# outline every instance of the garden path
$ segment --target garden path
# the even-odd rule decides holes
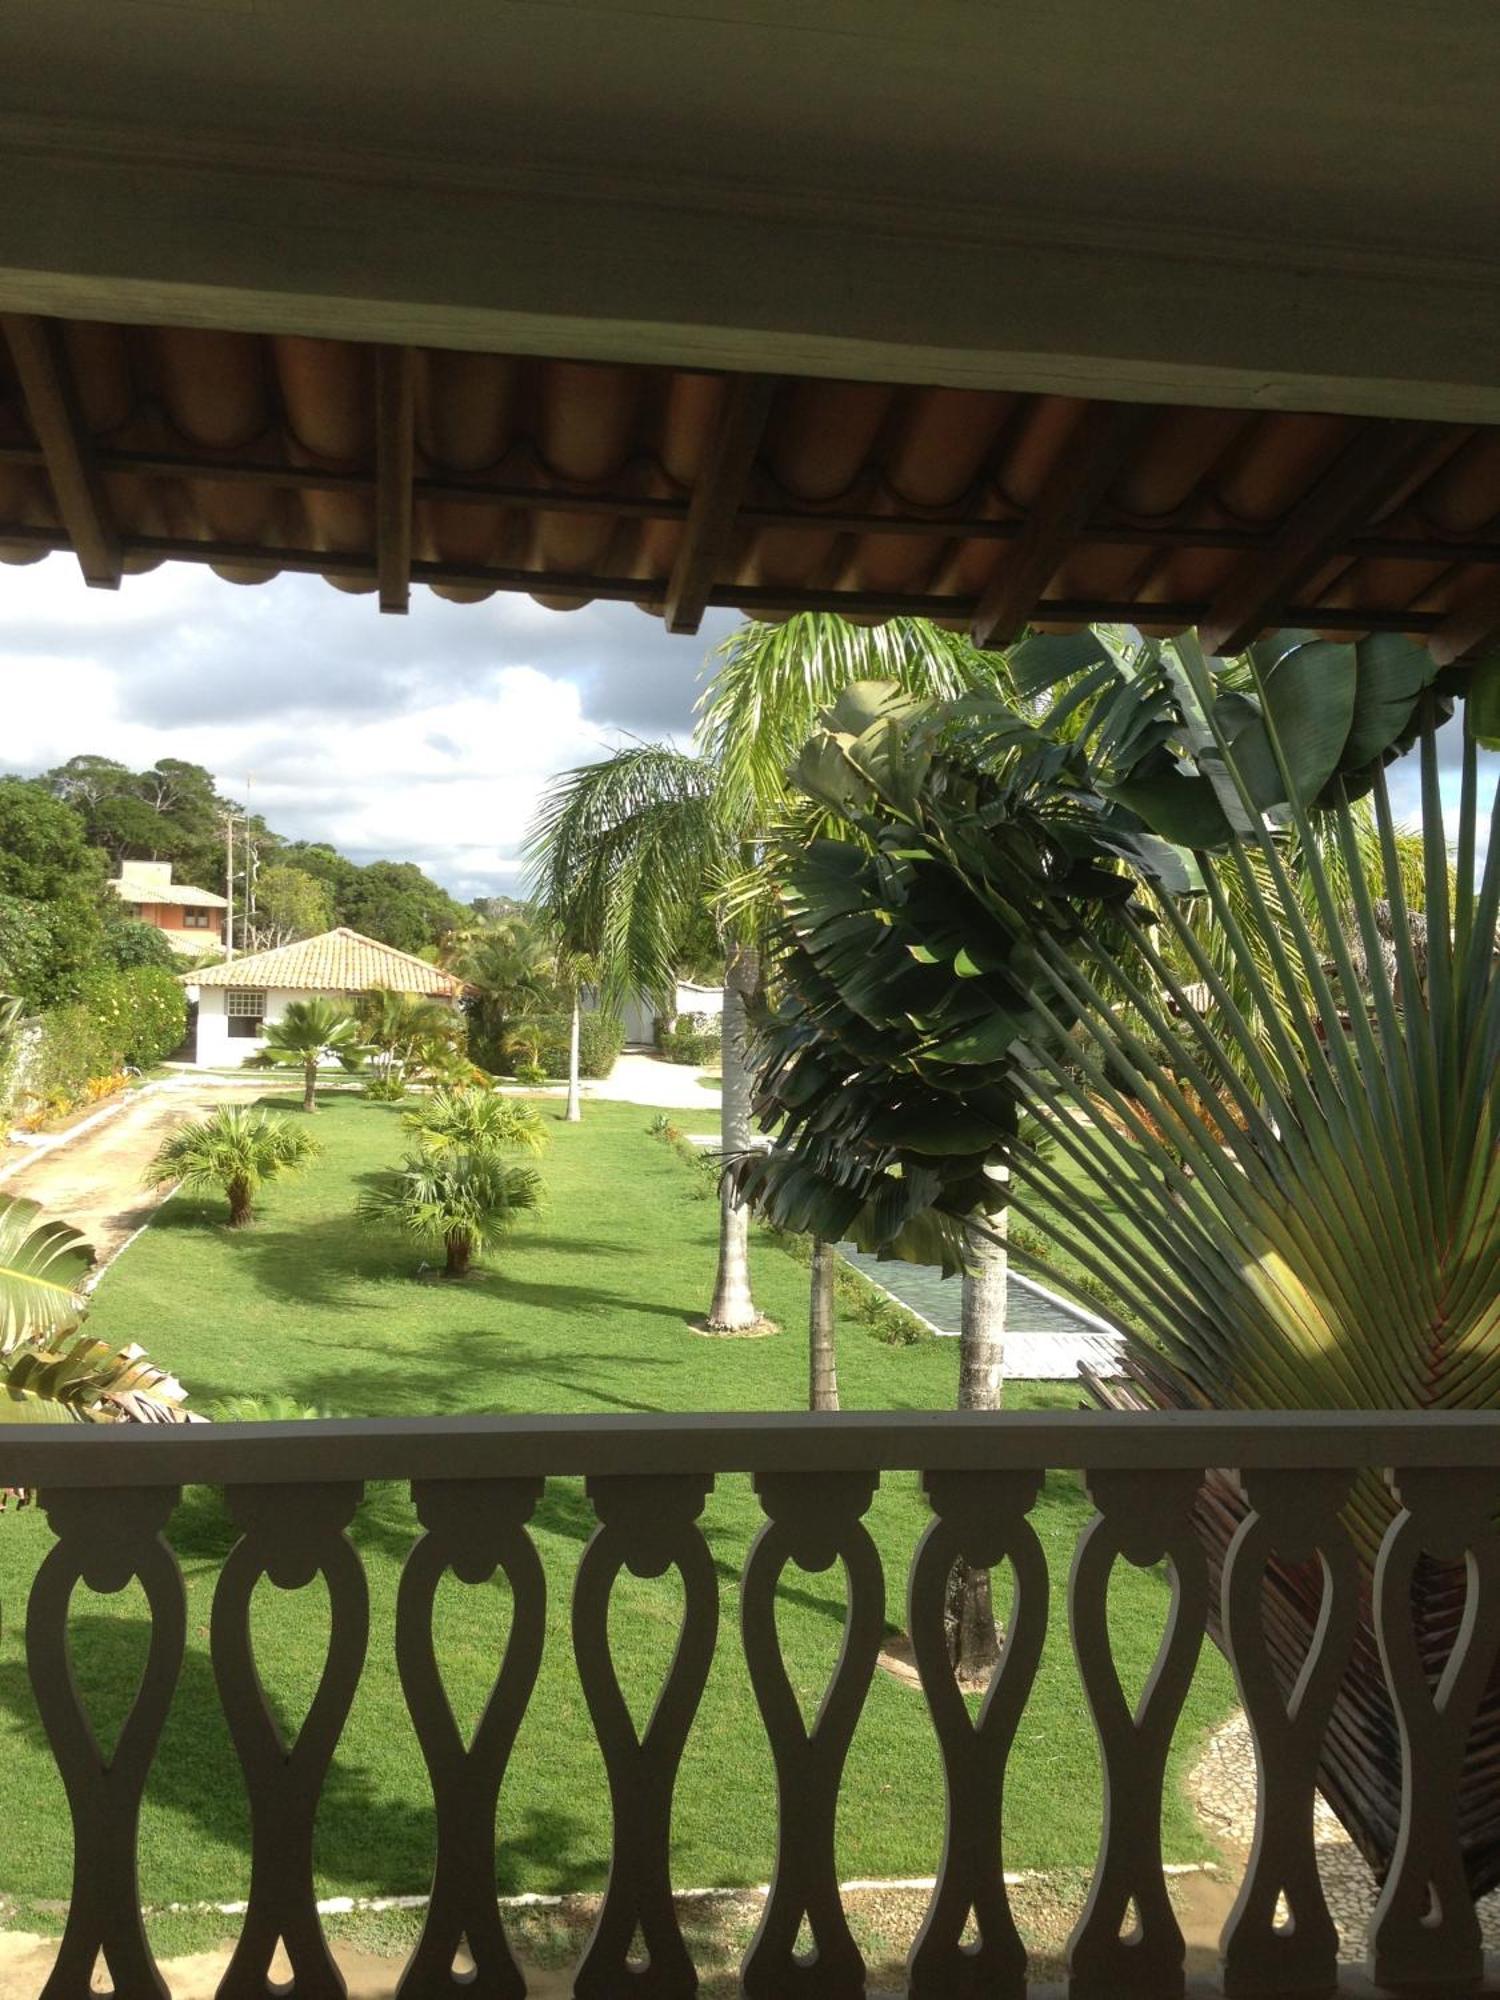
[[[65,1139],[65,1143],[10,1168],[0,1192],[38,1202],[46,1215],[68,1221],[89,1239],[101,1264],[113,1256],[147,1219],[161,1197],[141,1185],[144,1170],[168,1132],[199,1111],[224,1103],[264,1094],[267,1086],[263,1076],[253,1083],[235,1084],[177,1081],[136,1093],[111,1115]]]

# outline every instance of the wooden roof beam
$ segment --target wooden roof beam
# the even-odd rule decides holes
[[[88,586],[118,589],[123,571],[121,548],[69,370],[58,323],[35,315],[6,314],[0,319],[52,489],[59,516]]]
[[[415,354],[410,347],[379,346],[375,354],[376,435],[376,568],[380,611],[404,615],[409,609],[413,537],[415,388]]]
[[[738,513],[766,426],[777,385],[776,377],[748,374],[729,377],[717,429],[692,496],[683,533],[666,592],[663,617],[669,630],[675,633],[696,633],[719,573],[729,553]]]
[[[983,592],[970,629],[976,646],[1004,646],[1020,636],[1047,586],[1119,472],[1157,416],[1155,405],[1094,402],[1086,406],[1068,443],[1048,473],[1026,517],[1022,533],[1002,561]]]
[[[1432,426],[1418,422],[1380,421],[1361,429],[1317,482],[1290,511],[1265,548],[1237,568],[1215,598],[1199,635],[1207,652],[1230,655],[1243,651],[1260,632],[1281,622],[1287,605],[1300,588],[1340,554],[1351,536],[1369,523],[1370,515],[1463,441],[1466,431],[1436,432]]]

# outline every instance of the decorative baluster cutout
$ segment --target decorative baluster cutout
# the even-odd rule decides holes
[[[768,1517],[749,1551],[742,1584],[742,1633],[748,1668],[775,1762],[778,1799],[778,1850],[767,1906],[743,1964],[742,1985],[750,2000],[779,2000],[798,1991],[833,2000],[864,1994],[865,1967],[844,1915],[838,1884],[835,1839],[836,1812],[843,1767],[875,1669],[884,1613],[884,1578],[880,1558],[862,1520],[879,1480],[874,1473],[757,1474],[754,1485]],[[775,1622],[775,1593],[789,1561],[809,1572],[824,1572],[842,1558],[847,1575],[848,1600],[841,1653],[811,1729],[807,1729],[783,1660]],[[798,1956],[797,1937],[804,1915],[815,1943],[814,1957]]]
[[[908,1961],[911,2000],[978,2000],[1025,1994],[1027,1955],[1012,1915],[1003,1879],[1002,1808],[1006,1762],[1038,1667],[1049,1613],[1046,1559],[1027,1515],[1041,1488],[1039,1472],[1012,1471],[999,1473],[929,1473],[923,1483],[935,1516],[918,1546],[909,1577],[908,1621],[921,1680],[943,1759],[946,1789],[946,1835],[938,1882]],[[1001,1657],[974,1721],[950,1665],[945,1626],[945,1596],[949,1574],[958,1560],[991,1571],[1008,1559],[1014,1568],[1015,1592]]]
[[[712,1661],[718,1629],[718,1583],[713,1561],[697,1522],[712,1481],[710,1476],[595,1476],[586,1485],[600,1522],[580,1561],[573,1602],[573,1641],[580,1678],[606,1766],[614,1820],[611,1865],[604,1903],[575,1977],[574,1992],[583,2000],[634,1991],[647,2000],[669,2000],[694,1993],[698,1977],[678,1924],[672,1897],[670,1859],[671,1808],[678,1768]],[[638,1736],[614,1666],[608,1634],[609,1604],[614,1583],[624,1568],[637,1578],[658,1578],[676,1566],[684,1593],[683,1619],[675,1654],[645,1730]]]
[[[542,1566],[525,1527],[543,1490],[541,1479],[413,1482],[413,1499],[425,1532],[413,1546],[403,1570],[397,1601],[396,1658],[406,1701],[431,1780],[437,1823],[437,1851],[431,1898],[421,1936],[397,1988],[399,2000],[425,2000],[452,1995],[476,1981],[496,2000],[522,2000],[526,1984],[505,1937],[496,1894],[495,1833],[499,1790],[540,1667],[545,1631],[546,1584]],[[466,1744],[449,1700],[435,1650],[433,1619],[438,1584],[449,1569],[464,1585],[479,1586],[499,1570],[503,1570],[512,1594],[513,1614],[500,1668],[471,1740]]]
[[[1241,1522],[1227,1552],[1222,1581],[1222,1619],[1226,1645],[1254,1740],[1257,1774],[1256,1831],[1246,1874],[1224,1932],[1221,1951],[1224,1992],[1235,2000],[1246,1996],[1332,1993],[1337,1983],[1339,1932],[1326,1904],[1317,1864],[1313,1819],[1320,1749],[1353,1645],[1358,1606],[1358,1563],[1339,1514],[1352,1483],[1348,1472],[1262,1471],[1248,1472],[1241,1479],[1252,1510]],[[1272,1554],[1293,1561],[1322,1563],[1323,1585],[1317,1625],[1289,1698],[1284,1700],[1274,1669],[1263,1616],[1264,1579]]]
[[[37,1706],[67,1795],[73,1826],[74,1860],[68,1916],[56,1963],[42,1991],[42,2000],[79,2000],[88,1994],[101,1960],[118,2000],[166,2000],[168,1991],[152,1955],[141,1918],[138,1879],[138,1825],[142,1796],[181,1668],[185,1642],[185,1597],[180,1568],[161,1535],[180,1496],[177,1488],[145,1487],[129,1489],[48,1489],[41,1502],[58,1541],[41,1562],[30,1593],[26,1626],[27,1664]],[[67,1630],[71,1599],[78,1582],[103,1595],[117,1593],[138,1578],[152,1615],[149,1650],[138,1692],[109,1757],[102,1754],[76,1680]]]
[[[1070,2000],[1122,2000],[1133,1994],[1160,2000],[1184,1990],[1185,1943],[1167,1894],[1161,1854],[1161,1816],[1165,1769],[1172,1736],[1193,1676],[1205,1628],[1208,1592],[1206,1564],[1192,1521],[1199,1473],[1114,1471],[1087,1473],[1086,1486],[1099,1512],[1079,1539],[1070,1580],[1069,1604],[1075,1654],[1100,1743],[1104,1807],[1100,1852],[1087,1904],[1068,1946]],[[1159,1651],[1133,1715],[1126,1700],[1111,1650],[1107,1587],[1117,1557],[1141,1568],[1169,1559],[1174,1571],[1172,1598]]]
[[[317,1915],[313,1874],[313,1837],[319,1797],[363,1667],[368,1637],[368,1595],[362,1563],[344,1531],[355,1516],[363,1490],[357,1483],[226,1488],[228,1510],[243,1532],[219,1576],[211,1620],[211,1654],[221,1702],[243,1773],[250,1803],[252,1846],[248,1907],[243,1930],[218,1991],[219,2000],[266,2000],[283,1992],[270,1971],[278,1943],[285,1945],[294,2000],[344,2000],[345,1986],[332,1958]],[[294,1744],[288,1746],[272,1713],[255,1665],[250,1623],[251,1596],[262,1575],[283,1590],[304,1588],[321,1574],[327,1589],[330,1613],[329,1646],[322,1677]]]
[[[1500,1645],[1500,1535],[1493,1524],[1500,1480],[1493,1471],[1399,1470],[1388,1480],[1403,1508],[1386,1535],[1375,1570],[1374,1614],[1381,1657],[1399,1725],[1402,1759],[1402,1811],[1395,1852],[1371,1920],[1368,1968],[1380,1986],[1457,1992],[1483,1977],[1483,1952],[1479,1925],[1465,1875],[1459,1838],[1459,1796],[1466,1742]],[[1429,1687],[1414,1628],[1412,1590],[1418,1559],[1424,1550],[1441,1562],[1465,1561],[1467,1587],[1462,1621],[1435,1693]]]

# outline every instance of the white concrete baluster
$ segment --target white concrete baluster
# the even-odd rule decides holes
[[[1112,1471],[1087,1473],[1087,1488],[1099,1512],[1080,1538],[1070,1579],[1069,1604],[1075,1655],[1100,1743],[1104,1810],[1100,1851],[1086,1908],[1070,1940],[1068,1955],[1070,2000],[1163,2000],[1184,1990],[1184,1941],[1169,1899],[1162,1865],[1161,1814],[1166,1762],[1174,1730],[1202,1647],[1208,1600],[1207,1568],[1192,1519],[1201,1473]],[[1173,1571],[1172,1595],[1160,1648],[1134,1713],[1129,1709],[1113,1659],[1108,1620],[1108,1583],[1113,1566],[1120,1557],[1141,1568],[1169,1560]]]
[[[678,1768],[714,1655],[718,1624],[718,1581],[712,1558],[697,1522],[713,1480],[707,1475],[592,1477],[586,1487],[600,1521],[579,1565],[573,1604],[573,1641],[578,1669],[606,1766],[613,1816],[611,1867],[604,1903],[574,1980],[578,2000],[609,2000],[626,1992],[648,2000],[680,2000],[696,1991],[697,1974],[681,1932],[672,1897],[670,1856],[671,1808]],[[622,1568],[641,1578],[659,1577],[675,1566],[681,1577],[684,1601],[683,1620],[672,1663],[644,1733],[638,1736],[609,1651],[608,1614],[611,1591]],[[637,1930],[648,1954],[642,1963],[630,1957]]]
[[[1003,1877],[1003,1792],[1007,1760],[1039,1663],[1049,1614],[1046,1559],[1027,1515],[1040,1490],[1041,1474],[1017,1472],[927,1474],[923,1482],[935,1515],[916,1552],[909,1578],[908,1621],[919,1671],[943,1759],[947,1802],[945,1844],[936,1888],[909,1960],[909,1992],[914,2000],[1007,2000],[1025,1995],[1027,1955],[1011,1912]],[[991,1570],[1008,1559],[1014,1568],[1015,1594],[1002,1652],[976,1720],[972,1720],[950,1664],[945,1623],[947,1583],[954,1564],[959,1561]],[[971,1945],[961,1942],[971,1912],[979,1935]]]
[[[1220,1945],[1224,1991],[1235,2000],[1256,1996],[1322,1995],[1336,1990],[1339,1938],[1319,1879],[1313,1825],[1319,1755],[1338,1689],[1350,1658],[1358,1610],[1358,1562],[1340,1515],[1351,1485],[1349,1473],[1262,1471],[1244,1473],[1241,1481],[1251,1508],[1229,1546],[1222,1581],[1222,1620],[1227,1648],[1254,1741],[1258,1782],[1255,1836],[1247,1871]],[[1323,1582],[1316,1627],[1289,1697],[1282,1699],[1263,1617],[1264,1576],[1273,1555],[1292,1562],[1320,1562]],[[1278,1901],[1284,1894],[1288,1920],[1277,1924]]]
[[[1375,1572],[1374,1613],[1380,1652],[1399,1727],[1402,1759],[1402,1813],[1394,1855],[1371,1921],[1368,1969],[1377,1984],[1400,1991],[1458,1993],[1483,1975],[1482,1939],[1460,1846],[1459,1795],[1467,1739],[1500,1647],[1500,1535],[1495,1528],[1500,1472],[1425,1469],[1395,1471],[1388,1480],[1402,1506],[1382,1545]],[[1441,1562],[1466,1564],[1466,1592],[1462,1622],[1434,1692],[1417,1642],[1413,1617],[1413,1581],[1423,1551]]]
[[[875,1668],[884,1613],[884,1578],[880,1558],[862,1520],[878,1482],[874,1473],[757,1473],[755,1487],[768,1516],[748,1555],[742,1583],[742,1634],[747,1663],[777,1772],[778,1846],[768,1902],[742,1968],[743,1990],[753,2000],[782,2000],[801,1993],[820,2000],[850,2000],[865,1990],[865,1967],[845,1917],[839,1892],[834,1822],[844,1764]],[[847,1605],[840,1656],[809,1731],[783,1662],[775,1622],[776,1587],[788,1562],[817,1574],[842,1560],[847,1575]],[[811,1932],[812,1950],[800,1956],[795,1945],[804,1916]]]
[[[221,1702],[247,1786],[251,1815],[252,1852],[248,1907],[243,1929],[218,1991],[219,2000],[288,2000],[287,1989],[270,1978],[278,1941],[283,1944],[292,1969],[291,2000],[344,2000],[345,1987],[324,1938],[316,1907],[312,1841],[320,1794],[362,1670],[368,1639],[368,1592],[361,1560],[345,1533],[363,1496],[360,1483],[301,1485],[229,1486],[225,1495],[230,1513],[243,1532],[220,1574],[211,1617],[211,1654]],[[303,1589],[321,1574],[328,1592],[331,1634],[323,1674],[296,1739],[289,1747],[267,1700],[256,1669],[250,1622],[251,1595],[262,1575],[283,1590]]]
[[[138,1822],[142,1796],[180,1671],[185,1639],[185,1601],[181,1572],[161,1534],[179,1497],[178,1489],[161,1486],[127,1490],[51,1488],[42,1503],[58,1541],[40,1564],[30,1594],[26,1627],[27,1665],[39,1712],[66,1790],[72,1820],[74,1860],[68,1915],[57,1959],[43,1989],[43,2000],[87,2000],[96,1964],[102,1957],[116,2000],[166,2000],[167,1988],[155,1963],[142,1924],[137,1869]],[[144,1590],[152,1618],[148,1657],[136,1698],[108,1757],[101,1750],[74,1675],[66,1627],[76,1584],[107,1595],[122,1590],[136,1578]]]
[[[497,1903],[495,1845],[497,1801],[505,1770],[540,1667],[545,1631],[546,1585],[542,1566],[525,1527],[543,1490],[540,1479],[415,1482],[412,1495],[425,1532],[414,1545],[403,1569],[397,1604],[396,1655],[405,1698],[431,1779],[437,1822],[437,1852],[430,1904],[420,1939],[396,1989],[400,2000],[445,2000],[475,1983],[494,2000],[522,2000],[526,1984],[508,1946]],[[433,1612],[438,1585],[449,1571],[466,1585],[481,1586],[503,1570],[513,1598],[510,1628],[494,1685],[470,1740],[466,1745],[447,1695],[434,1643]],[[454,1970],[459,1947],[466,1942],[474,1971]]]

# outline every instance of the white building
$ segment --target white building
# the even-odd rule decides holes
[[[458,1006],[467,988],[462,980],[421,959],[341,926],[327,933],[261,953],[246,955],[183,977],[190,1004],[189,1039],[197,1066],[217,1068],[240,1066],[262,1046],[266,1024],[280,1020],[289,1002],[319,995],[346,1003],[379,988],[413,994]]]
[[[690,1015],[718,1020],[723,1010],[723,986],[704,986],[680,979],[674,989],[671,1017],[675,1019]],[[638,994],[631,994],[619,1009],[627,1045],[654,1045],[656,1024],[660,1011],[653,1002]]]

